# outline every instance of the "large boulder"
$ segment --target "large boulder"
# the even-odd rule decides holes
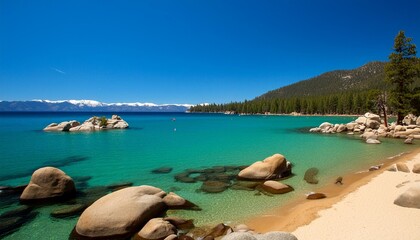
[[[360,125],[364,125],[366,123],[367,119],[366,117],[358,117],[355,121],[356,123]]]
[[[365,123],[366,127],[373,129],[378,129],[380,126],[380,121],[375,120],[371,119],[367,119],[366,124]]]
[[[364,117],[367,119],[368,119],[380,122],[380,116],[369,112],[365,113]]]
[[[143,228],[138,232],[138,236],[142,239],[162,239],[168,236],[176,233],[176,231],[175,226],[174,226],[169,222],[161,218],[154,218],[150,220],[149,220]]]
[[[353,131],[357,125],[357,123],[353,122],[349,122],[351,123],[347,123],[346,126],[347,130],[349,131]]]
[[[420,173],[420,163],[415,163],[412,170],[413,173],[418,173],[416,174]]]
[[[28,201],[44,199],[56,198],[70,196],[75,194],[76,190],[74,182],[71,178],[58,168],[50,167],[46,167],[38,169],[34,172],[29,183],[21,194],[20,199],[23,201]]]
[[[416,125],[419,126],[420,126],[420,117],[418,117],[416,121]]]
[[[337,129],[336,132],[339,133],[340,133],[347,130],[347,129],[346,125],[342,124],[340,124]]]
[[[111,193],[101,198],[95,202],[83,212],[78,221],[75,229],[78,234],[87,237],[97,237],[108,238],[114,236],[130,236],[141,229],[150,219],[157,217],[167,210],[162,198],[167,194],[159,188],[143,185],[145,186],[130,187]]]
[[[328,122],[326,122],[322,123],[319,127],[322,131],[325,131],[329,129],[329,128],[333,128],[334,126],[334,125]]]
[[[394,204],[404,207],[411,208],[416,208],[420,209],[420,183],[414,183],[414,185],[412,186],[397,198],[394,202]]]
[[[254,163],[248,167],[244,169],[239,172],[238,177],[242,179],[255,180],[266,180],[279,178],[284,176],[288,171],[289,166],[290,168],[290,163],[288,163],[286,159],[283,155],[279,154],[275,154],[267,158],[262,161],[259,161]]]
[[[368,139],[376,139],[374,140],[378,139],[378,135],[377,135],[373,132],[365,132],[361,135],[359,136],[367,140]]]
[[[269,193],[276,194],[283,194],[294,190],[291,186],[284,184],[283,183],[271,180],[267,181],[265,181],[261,186],[263,190]]]
[[[398,171],[403,172],[409,173],[410,171],[408,167],[405,163],[397,163],[396,166]]]

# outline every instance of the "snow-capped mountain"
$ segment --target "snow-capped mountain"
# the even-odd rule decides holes
[[[29,101],[0,101],[0,111],[73,111],[112,112],[183,112],[187,111],[193,104],[165,104],[143,103],[138,102],[130,103],[105,103],[93,100],[42,100],[36,99]]]

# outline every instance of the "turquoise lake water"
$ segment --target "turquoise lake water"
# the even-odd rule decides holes
[[[243,116],[215,114],[160,113],[124,113],[118,114],[129,123],[130,129],[83,133],[64,133],[42,132],[43,128],[50,123],[71,120],[83,121],[94,115],[105,115],[100,113],[0,113],[0,185],[15,185],[27,184],[34,169],[52,164],[57,165],[71,177],[91,176],[87,188],[128,181],[138,185],[152,185],[167,191],[172,190],[200,206],[203,211],[169,211],[167,215],[175,215],[195,219],[196,226],[224,222],[235,222],[252,215],[261,213],[277,206],[292,198],[312,190],[314,186],[303,181],[303,174],[309,167],[317,167],[320,171],[319,175],[320,185],[328,183],[340,175],[361,170],[397,154],[410,151],[417,146],[404,145],[402,140],[394,139],[383,139],[380,145],[365,145],[358,137],[344,134],[326,135],[308,133],[308,129],[327,121],[334,123],[346,123],[356,118],[350,117]],[[281,153],[294,165],[293,170],[295,176],[283,181],[294,187],[295,191],[287,194],[270,197],[264,195],[256,196],[254,192],[229,190],[216,194],[209,194],[195,191],[201,187],[201,182],[193,183],[185,183],[175,182],[174,175],[186,169],[228,165],[248,165],[276,153]],[[48,214],[59,206],[52,205],[38,208],[39,213],[34,220],[26,224],[4,239],[67,239],[78,218],[56,219]],[[173,167],[173,172],[166,174],[154,174],[150,171],[161,166]],[[0,205],[0,213],[15,208],[18,203]]]

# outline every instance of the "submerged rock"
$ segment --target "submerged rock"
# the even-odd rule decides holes
[[[205,183],[204,181],[201,187],[201,190],[208,193],[219,193],[225,191],[229,186],[230,185],[224,182],[218,181],[206,181]]]
[[[294,190],[291,186],[284,184],[283,183],[270,180],[269,181],[265,181],[261,186],[264,191],[274,194],[282,194],[290,192]]]
[[[38,212],[29,212],[28,214],[20,216],[14,216],[2,218],[0,220],[0,238],[8,235],[19,229],[19,228],[25,224],[30,222],[37,216]]]
[[[3,213],[0,215],[0,219],[8,218],[13,217],[21,217],[25,216],[31,212],[33,210],[32,207],[30,207],[26,205],[22,205],[12,210],[7,211]]]
[[[152,170],[152,173],[159,174],[164,174],[169,173],[174,169],[170,167],[162,167]]]
[[[119,183],[115,183],[107,186],[107,188],[113,191],[121,190],[121,189],[133,186],[133,183],[131,182],[123,182]]]
[[[312,184],[316,184],[318,183],[318,179],[316,179],[316,175],[318,174],[319,170],[316,168],[310,168],[305,172],[304,176],[304,180],[308,183]]]
[[[191,202],[187,200],[172,192],[170,192],[163,198],[163,202],[167,205],[169,209],[186,209],[197,210],[201,210],[198,206]]]
[[[59,169],[52,167],[46,167],[38,169],[34,172],[28,185],[23,192],[20,197],[21,201],[31,201],[45,199],[50,199],[63,197],[70,196],[74,196],[76,192],[75,185],[71,177],[67,175]]]
[[[74,205],[70,205],[61,207],[56,209],[50,213],[51,216],[57,218],[64,218],[68,217],[77,216],[83,212],[88,206],[84,204],[76,204]]]

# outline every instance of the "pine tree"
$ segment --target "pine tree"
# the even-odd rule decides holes
[[[417,68],[418,60],[416,57],[416,45],[412,43],[412,39],[406,37],[404,31],[400,31],[396,37],[394,43],[394,52],[389,55],[390,62],[386,64],[385,69],[386,79],[392,84],[391,96],[391,100],[395,110],[397,113],[397,123],[401,124],[405,114],[409,113],[413,109],[411,108],[412,88],[412,84],[415,78],[419,73]]]

